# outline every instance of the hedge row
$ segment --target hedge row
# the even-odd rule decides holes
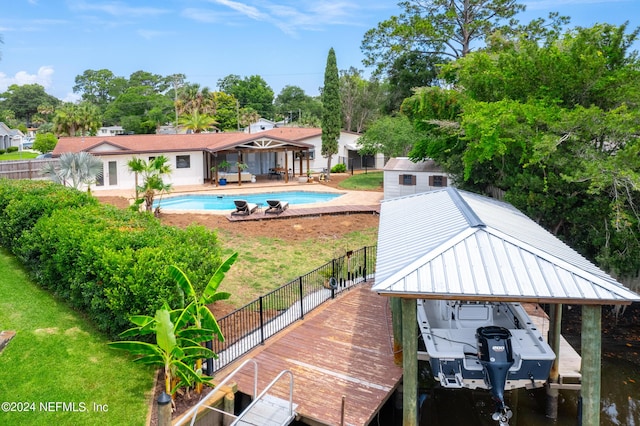
[[[0,244],[13,252],[25,265],[35,282],[76,308],[85,312],[100,330],[114,336],[130,326],[128,317],[133,314],[153,315],[166,300],[172,308],[182,304],[180,293],[175,282],[169,277],[167,267],[172,264],[183,269],[197,289],[203,289],[221,261],[221,252],[216,233],[200,226],[192,226],[184,230],[162,225],[152,214],[134,212],[100,204],[89,194],[46,182],[0,180]]]

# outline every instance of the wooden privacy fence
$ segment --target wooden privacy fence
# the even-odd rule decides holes
[[[48,163],[58,163],[59,159],[32,159],[28,160],[0,161],[0,178],[15,179],[22,179],[37,180],[44,179],[40,172],[43,166]]]
[[[231,363],[252,349],[264,343],[266,339],[287,327],[324,302],[335,297],[339,293],[374,276],[377,246],[370,246],[347,252],[345,256],[339,257],[312,271],[295,279],[218,320],[221,329],[225,338],[224,342],[214,340],[207,345],[218,355],[218,359],[208,360],[206,368],[209,375]]]

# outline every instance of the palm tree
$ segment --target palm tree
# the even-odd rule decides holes
[[[57,167],[52,163],[46,163],[42,169],[42,174],[49,177],[55,182],[78,189],[83,185],[87,185],[87,189],[90,193],[90,185],[95,182],[97,177],[103,173],[103,164],[101,160],[87,152],[82,151],[77,153],[64,153],[61,156]]]
[[[143,201],[145,204],[145,209],[148,213],[153,211],[153,202],[157,193],[169,192],[171,188],[171,184],[165,184],[163,180],[163,175],[169,175],[171,171],[168,158],[162,155],[148,162],[141,159],[131,159],[128,164],[130,170],[136,174],[136,201],[134,205],[139,206]],[[137,185],[138,174],[142,174],[142,185]],[[144,198],[140,199],[138,197],[141,192]]]
[[[178,123],[183,126],[187,130],[191,130],[195,133],[201,133],[206,130],[213,128],[218,123],[213,116],[207,114],[203,114],[198,111],[199,110],[195,110],[189,114],[184,115],[180,117]]]

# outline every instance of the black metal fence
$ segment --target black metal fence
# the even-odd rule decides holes
[[[212,350],[219,355],[207,368],[207,373],[212,374],[234,361],[278,332],[290,325],[321,304],[354,285],[372,278],[375,270],[376,246],[368,246],[355,251],[351,251],[304,275],[253,301],[239,309],[217,320],[218,321],[226,341],[212,341]]]

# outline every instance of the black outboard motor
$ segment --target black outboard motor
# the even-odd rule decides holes
[[[479,327],[476,332],[476,336],[478,347],[478,358],[485,371],[485,376],[491,393],[496,403],[496,411],[492,416],[494,420],[500,421],[500,424],[508,424],[508,420],[512,414],[508,407],[504,404],[504,390],[509,369],[514,363],[511,341],[511,334],[507,328],[496,326]]]

